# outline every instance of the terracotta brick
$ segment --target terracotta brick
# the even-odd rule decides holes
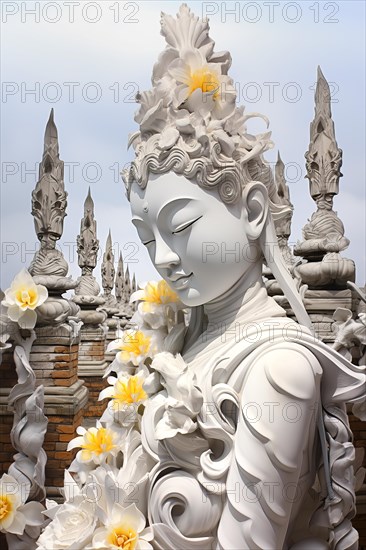
[[[56,370],[58,371],[53,371],[51,375],[53,377],[51,378],[55,378],[64,379],[72,377],[70,376],[75,376],[75,373],[70,370]]]
[[[60,434],[59,441],[63,443],[67,443],[71,441],[77,435],[75,431],[74,433],[70,434]]]
[[[48,418],[50,423],[55,423],[59,424],[60,423],[64,423],[65,421],[65,417],[63,416],[56,416],[50,415]]]
[[[63,369],[62,370],[70,368],[71,365],[70,362],[62,361],[58,361],[53,363],[53,366],[55,370],[59,369]]]
[[[55,459],[69,460],[70,458],[70,456],[69,452],[65,451],[56,451],[54,455]]]
[[[64,434],[69,434],[74,433],[74,425],[60,425],[56,427],[56,431],[59,433]]]
[[[47,462],[47,464],[46,469],[50,471],[53,469],[57,469],[58,470],[60,466],[60,460],[56,460],[49,458]],[[50,453],[51,458],[52,456],[52,453]]]
[[[58,386],[62,386],[66,387],[70,386],[76,382],[77,382],[78,378],[77,376],[72,376],[72,377],[65,379],[54,379],[55,385]]]

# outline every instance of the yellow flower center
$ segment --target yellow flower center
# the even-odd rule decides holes
[[[137,533],[132,529],[121,527],[119,528],[115,528],[109,535],[107,539],[109,544],[121,549],[126,550],[134,550],[138,539]]]
[[[8,495],[0,495],[0,520],[2,520],[6,518],[12,511],[12,502]]]
[[[96,433],[89,430],[85,433],[84,438],[84,443],[81,444],[81,448],[85,450],[89,451],[97,455],[99,455],[103,453],[112,451],[116,446],[114,443],[113,435],[114,435],[112,431],[105,428],[99,428]]]
[[[168,285],[165,280],[163,280],[156,283],[148,283],[144,290],[145,295],[141,300],[146,302],[159,304],[163,304],[176,302],[179,300],[178,296]]]
[[[17,302],[18,302],[19,306],[25,308],[34,306],[37,304],[38,296],[36,289],[30,288],[32,289],[21,288],[16,291],[15,296]]]
[[[189,95],[191,95],[195,90],[200,88],[203,93],[214,92],[213,95],[214,100],[218,96],[220,84],[219,78],[216,72],[211,71],[207,68],[204,67],[193,72],[191,72],[189,80]]]
[[[115,392],[111,399],[114,399],[113,407],[117,409],[119,404],[125,405],[126,404],[138,403],[147,399],[147,395],[143,388],[143,380],[136,375],[130,377],[127,381],[121,380],[117,380],[115,387]]]
[[[124,356],[125,359],[129,360],[129,354],[133,354],[137,356],[141,355],[145,355],[149,352],[151,337],[147,336],[146,337],[142,331],[134,331],[130,332],[126,332],[123,337],[121,344],[119,348]]]

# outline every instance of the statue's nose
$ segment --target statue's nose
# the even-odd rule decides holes
[[[177,253],[173,251],[163,239],[156,239],[156,247],[155,254],[154,263],[157,268],[168,268],[173,265],[178,265],[180,262],[180,258]]]

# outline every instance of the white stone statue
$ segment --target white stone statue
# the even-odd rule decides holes
[[[135,118],[141,129],[130,137],[137,156],[123,175],[136,229],[163,281],[145,283],[131,295],[131,302],[139,301],[131,326],[106,348],[116,354],[108,370],[107,386],[98,399],[111,399],[95,427],[81,427],[67,449],[80,448],[65,477],[65,503],[50,507],[46,513],[51,520],[38,540],[38,550],[73,548],[77,550],[117,549],[132,550],[257,550],[356,550],[358,535],[350,523],[355,511],[355,499],[354,450],[344,403],[360,403],[365,396],[364,368],[355,365],[313,336],[310,322],[278,244],[273,220],[288,216],[291,206],[280,202],[271,170],[261,156],[271,145],[270,134],[249,135],[244,122],[252,116],[235,105],[235,89],[227,73],[231,62],[228,52],[214,53],[214,42],[208,37],[208,23],[194,16],[183,4],[176,19],[162,15],[162,32],[168,44],[153,69],[153,89],[139,94],[140,109]],[[263,258],[276,279],[300,324],[286,317],[285,311],[268,295],[262,279]],[[185,323],[185,310],[190,309],[189,327]]]
[[[312,336],[311,324],[278,246],[273,220],[287,214],[286,206],[276,203],[272,174],[261,155],[272,145],[269,132],[256,137],[248,134],[244,123],[251,117],[235,105],[235,89],[227,73],[231,60],[228,52],[214,53],[214,42],[208,37],[208,24],[197,19],[184,4],[176,19],[162,14],[162,32],[168,44],[153,69],[152,90],[139,94],[140,109],[135,118],[141,129],[130,137],[137,156],[124,176],[132,211],[132,220],[157,270],[192,313],[183,349],[183,359],[194,382],[186,397],[190,429],[183,428],[178,413],[168,406],[170,370],[166,370],[164,389],[148,402],[142,420],[142,446],[154,463],[148,499],[148,516],[154,532],[153,548],[196,549],[356,549],[358,537],[350,522],[354,514],[353,446],[344,403],[363,399],[365,378],[362,370]],[[263,256],[286,296],[300,324],[290,320],[265,290],[261,274]],[[155,429],[160,422],[162,432]]]

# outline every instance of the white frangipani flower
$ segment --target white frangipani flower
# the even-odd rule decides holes
[[[106,460],[110,455],[115,456],[120,450],[119,440],[120,434],[109,428],[103,427],[101,423],[97,421],[96,426],[86,429],[80,425],[76,430],[79,435],[69,442],[67,449],[69,451],[75,448],[81,448],[81,450],[77,453],[76,458],[79,462],[93,462],[96,464],[100,464]]]
[[[149,541],[153,540],[153,530],[149,527],[145,529],[146,521],[144,516],[137,508],[134,503],[125,508],[116,502],[112,509],[111,513],[104,526],[96,530],[90,548],[92,550],[102,549],[145,550],[149,550],[153,548]]]
[[[45,507],[39,502],[32,501],[25,503],[25,498],[24,489],[15,478],[5,473],[0,480],[0,532],[18,535],[22,535],[26,526],[40,526],[45,522],[42,513]]]
[[[123,426],[131,426],[131,423],[135,423],[139,418],[139,410],[140,406],[144,405],[148,397],[143,387],[144,382],[149,374],[147,367],[143,365],[135,370],[135,374],[130,374],[127,372],[119,372],[118,377],[110,376],[107,379],[110,386],[100,392],[99,400],[111,397],[112,400],[109,405],[114,418]]]
[[[207,60],[205,55],[198,48],[193,48],[183,52],[181,58],[173,60],[168,67],[168,72],[178,84],[175,89],[174,93],[173,106],[178,109],[183,104],[192,113],[198,113],[204,116],[206,113],[213,112],[213,116],[218,119],[222,119],[232,113],[235,109],[236,93],[232,80],[227,74],[223,74],[220,63],[211,62]]]
[[[13,321],[17,322],[21,328],[28,329],[34,328],[37,318],[35,309],[46,301],[48,294],[47,288],[42,285],[36,285],[30,273],[24,268],[13,280],[10,287],[5,292],[5,298],[1,303],[8,308],[7,313],[8,317]]]
[[[138,312],[144,324],[153,329],[158,329],[164,327],[169,327],[171,323],[172,314],[186,307],[180,300],[178,296],[169,286],[164,279],[159,281],[150,281],[139,285],[140,288],[131,295],[130,301],[131,303],[139,301]],[[161,139],[165,136],[163,132]],[[173,133],[173,128],[169,130]],[[166,134],[166,139],[169,139]]]
[[[122,331],[119,338],[111,342],[107,347],[107,352],[115,351],[117,352],[116,359],[122,364],[128,365],[130,363],[135,366],[140,365],[149,356],[154,353],[152,338],[152,336],[141,330],[131,330]]]

